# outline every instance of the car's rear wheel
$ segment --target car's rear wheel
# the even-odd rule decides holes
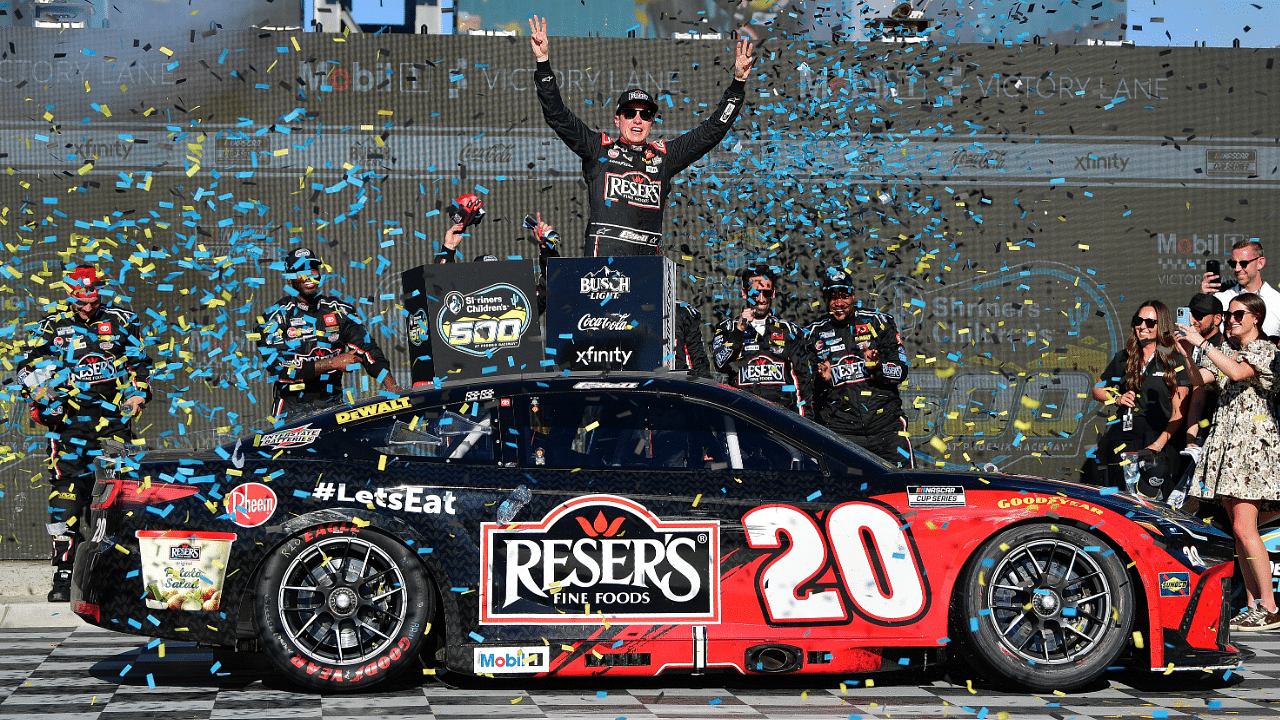
[[[980,548],[961,579],[956,626],[970,660],[985,677],[1003,685],[1012,682],[1036,691],[1076,688],[1099,677],[1124,649],[1134,617],[1134,593],[1122,560],[1106,541],[1087,531],[1067,525],[1034,524],[1012,528],[993,537]]]
[[[433,611],[434,594],[423,567],[404,545],[378,532],[345,523],[314,528],[296,535],[271,553],[259,576],[254,612],[262,648],[279,671],[301,685],[327,690],[364,689],[388,679],[415,662]]]

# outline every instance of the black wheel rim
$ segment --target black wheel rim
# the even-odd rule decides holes
[[[1018,545],[1008,552],[988,577],[984,608],[979,611],[992,626],[1005,648],[1018,657],[1033,664],[1059,665],[1074,662],[1087,655],[1103,642],[1111,622],[1113,610],[1113,592],[1105,573],[1093,555],[1101,549],[1096,547],[1085,548],[1063,540],[1045,539]]]
[[[325,540],[302,550],[287,568],[278,593],[277,606],[286,633],[292,643],[312,659],[334,665],[358,664],[379,655],[394,643],[405,620],[408,602],[402,570],[382,548],[362,538],[340,537]]]

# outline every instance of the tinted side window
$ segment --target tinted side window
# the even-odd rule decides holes
[[[496,418],[494,402],[462,402],[427,408],[414,412],[395,415],[387,422],[353,430],[358,434],[353,439],[378,453],[400,458],[465,463],[485,463],[495,461]]]
[[[679,398],[642,393],[598,394],[591,395],[571,393],[529,397],[527,407],[522,449],[523,463],[527,466],[567,469],[580,468],[686,469],[740,469],[770,471],[820,471],[820,464],[811,456],[770,435],[758,425],[734,417],[716,409]]]

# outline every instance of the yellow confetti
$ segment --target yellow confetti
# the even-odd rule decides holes
[[[1142,633],[1138,631],[1134,631],[1132,634],[1134,644],[1137,649],[1144,649],[1144,639]]]
[[[296,37],[292,37],[290,38],[295,51],[301,52],[300,47]]]
[[[173,51],[165,46],[159,47],[159,51],[169,57],[172,57]]]
[[[966,686],[968,690],[971,694],[977,694],[975,689],[973,687],[973,681],[970,679],[966,681]]]
[[[519,696],[511,700],[511,704],[516,704],[522,701],[523,697],[524,696]]]
[[[363,520],[357,516],[353,516],[352,520],[354,524],[362,528],[366,527],[370,525],[370,521]]]
[[[702,497],[702,493],[698,493],[692,503],[692,507],[696,508],[699,504]]]
[[[434,668],[423,668],[422,673],[425,675],[435,675],[436,672]]]
[[[381,471],[385,471],[386,466],[387,456],[385,455],[379,455],[378,470]]]
[[[78,173],[83,176],[89,173],[93,168],[93,163],[86,163],[85,165],[79,168]]]

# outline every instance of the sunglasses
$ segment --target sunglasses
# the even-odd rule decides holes
[[[647,108],[623,107],[617,113],[626,119],[635,119],[638,115],[641,120],[648,122],[653,120],[657,114],[655,110]]]
[[[1252,313],[1246,310],[1237,310],[1233,311],[1229,311],[1224,314],[1224,317],[1229,320],[1232,320],[1237,323],[1241,323],[1245,315],[1251,315]]]
[[[1134,316],[1131,321],[1131,326],[1135,328],[1144,325],[1149,329],[1157,327],[1157,319],[1145,318],[1138,316]]]
[[[1248,264],[1260,258],[1252,258],[1248,259],[1239,261],[1232,259],[1228,259],[1227,264],[1232,268],[1247,268]]]
[[[775,291],[771,289],[763,289],[753,288],[747,292],[749,296],[753,296],[757,295],[762,298],[767,299],[773,298],[775,294]]]

